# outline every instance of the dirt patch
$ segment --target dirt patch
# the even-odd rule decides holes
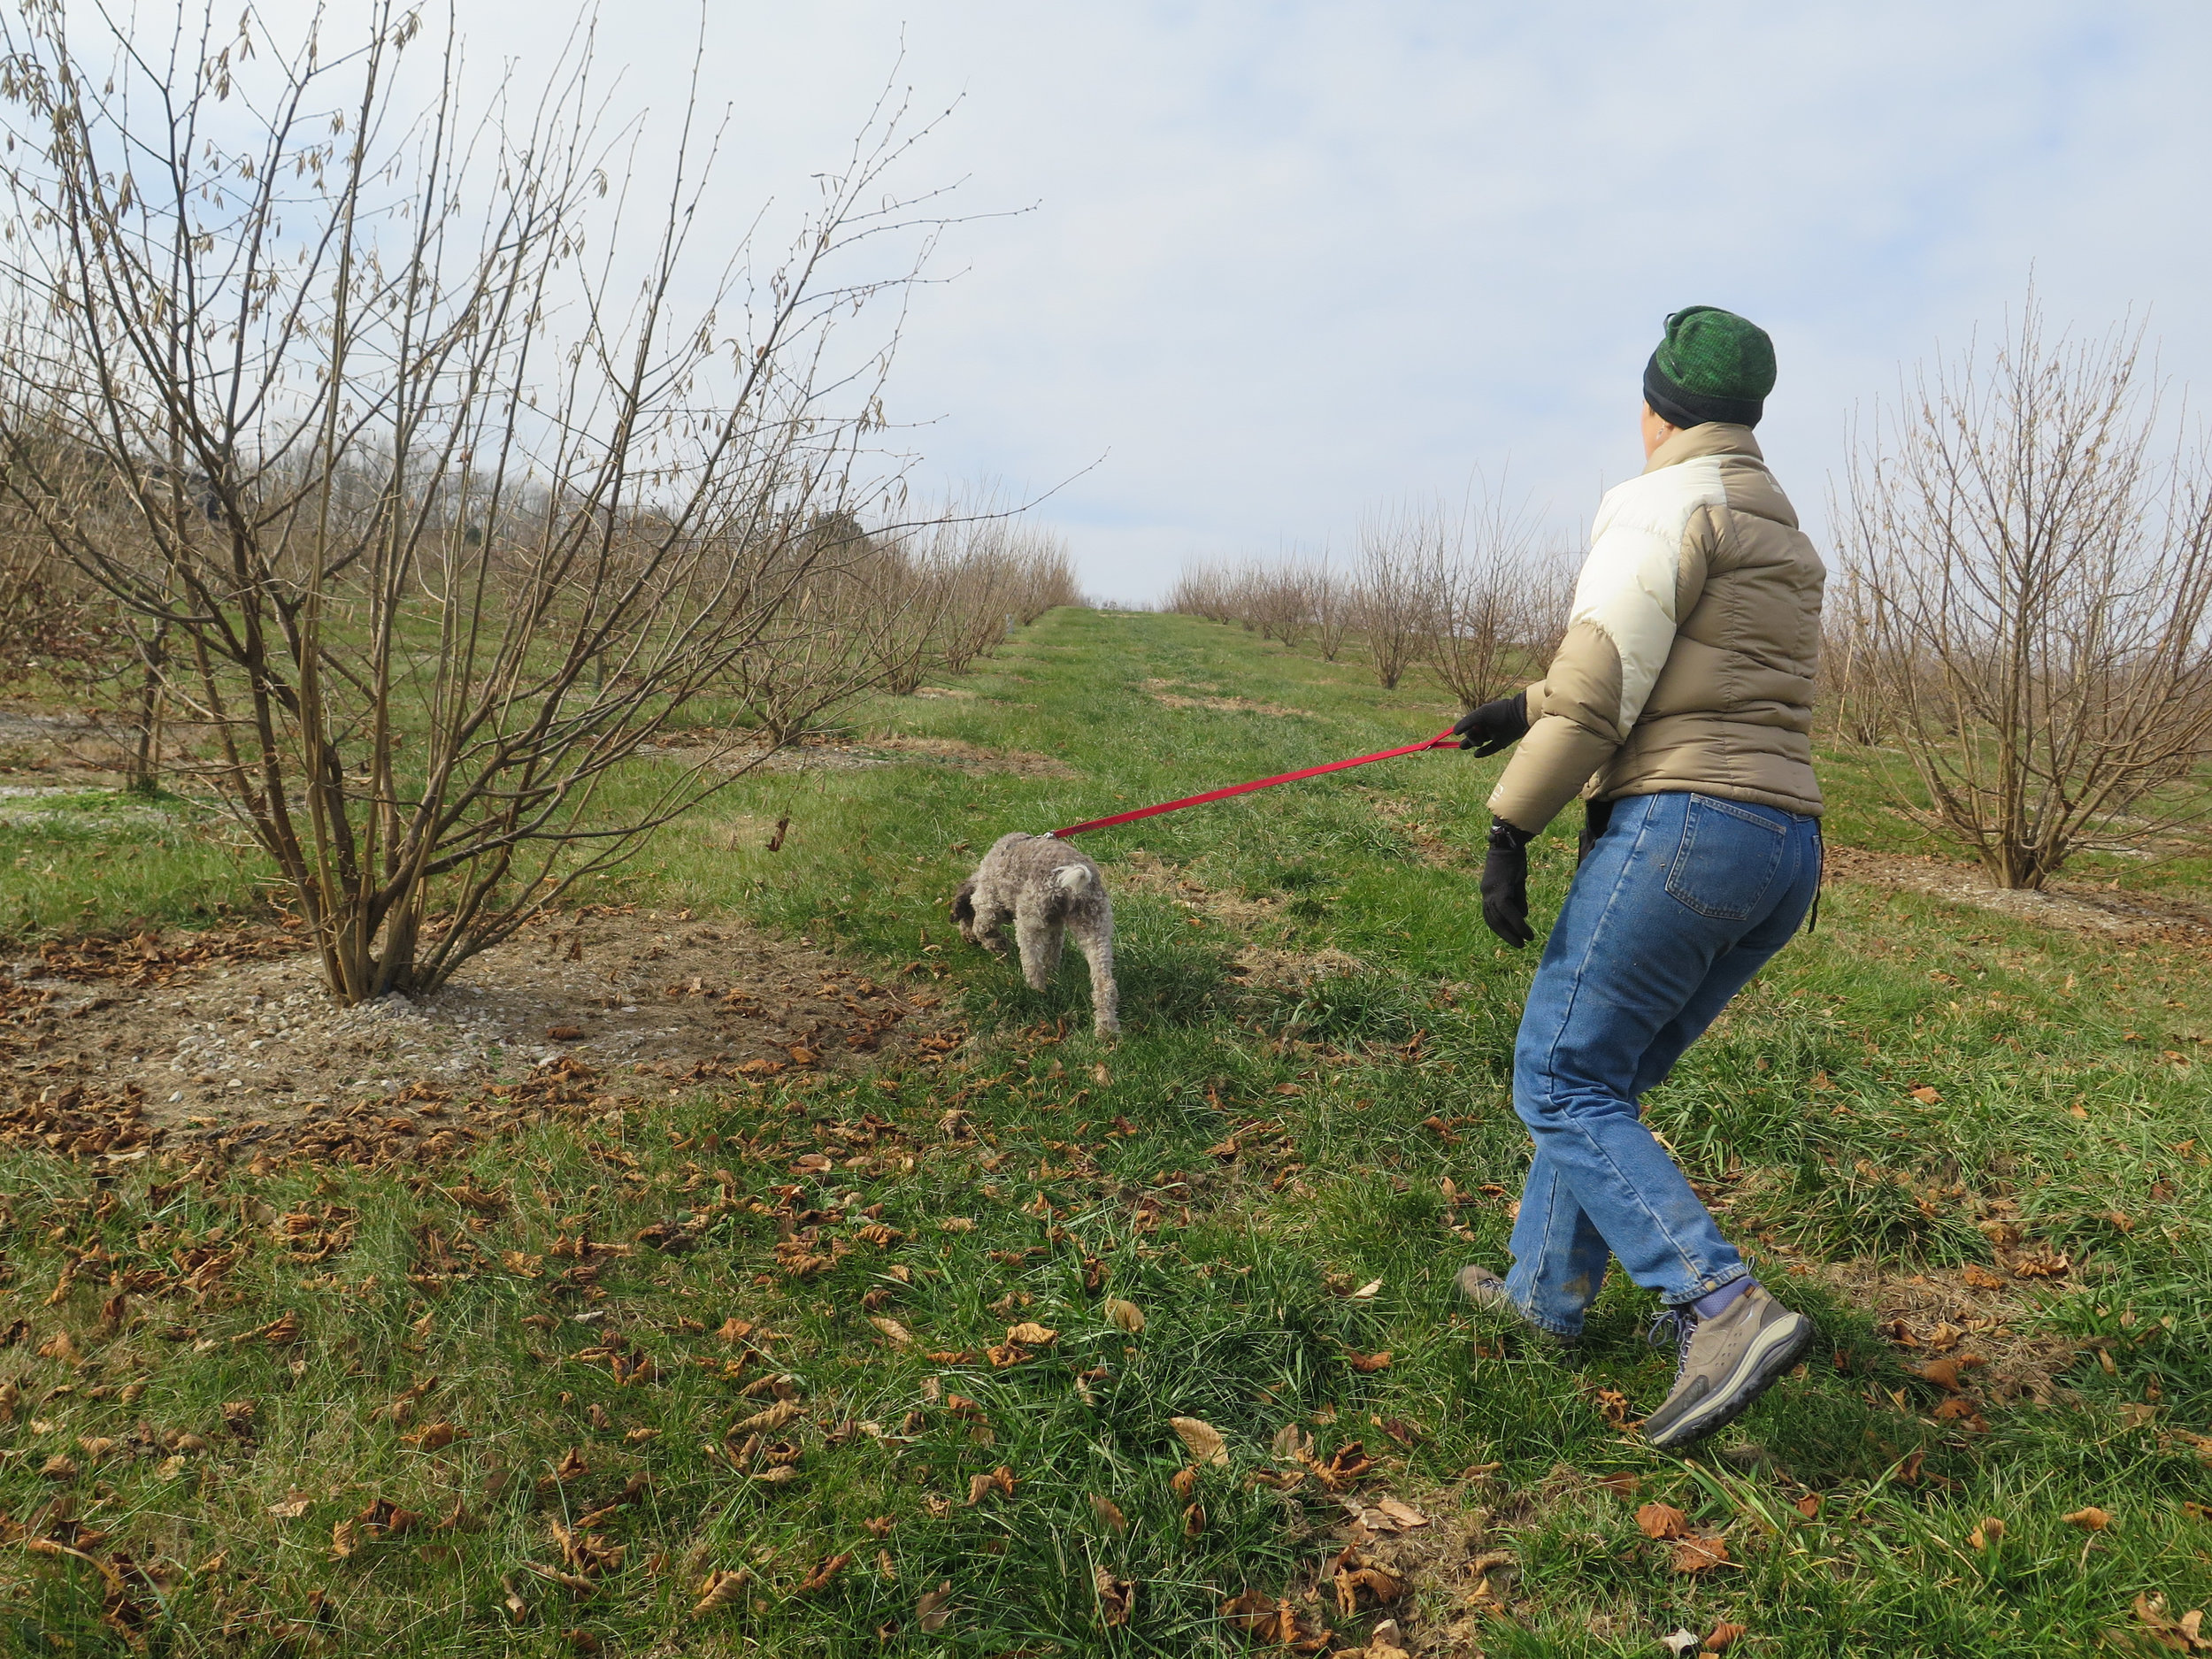
[[[959,740],[883,733],[862,740],[847,733],[811,733],[764,756],[749,734],[688,732],[669,734],[657,745],[660,756],[688,764],[733,772],[754,768],[776,773],[866,769],[902,764],[939,765],[972,776],[1000,774],[1058,778],[1076,775],[1072,768],[1055,757],[1029,751],[990,749]]]
[[[1468,867],[1473,860],[1465,841],[1448,839],[1420,816],[1421,808],[1410,800],[1383,797],[1373,802],[1374,809],[1390,827],[1411,842],[1422,862],[1433,867],[1459,869]]]
[[[2024,1286],[1985,1269],[1931,1269],[1910,1272],[1863,1261],[1825,1263],[1762,1245],[1762,1254],[1784,1257],[1789,1275],[1822,1284],[1841,1301],[1867,1310],[1909,1370],[1936,1365],[1936,1375],[1955,1375],[1962,1401],[2004,1402],[2024,1397],[2047,1404],[2060,1394],[2056,1379],[2072,1364],[2078,1350],[2070,1340],[2039,1329],[2043,1303]],[[1945,1360],[1956,1369],[1947,1374],[1937,1363]]]
[[[2162,942],[2212,949],[2212,910],[2172,896],[2128,893],[2082,882],[2061,882],[2039,892],[1993,887],[1985,872],[1978,867],[1924,856],[1889,854],[1831,844],[1825,853],[1828,876],[1895,890],[1909,890],[2086,934],[2127,942]]]
[[[12,965],[0,987],[9,1019],[0,1048],[19,1111],[0,1127],[58,1148],[74,1129],[46,1125],[37,1110],[111,1109],[134,1126],[127,1147],[244,1137],[251,1143],[312,1140],[315,1128],[396,1101],[437,1122],[419,1129],[467,1128],[472,1094],[491,1111],[551,1079],[630,1088],[635,1100],[719,1079],[747,1081],[849,1066],[875,1054],[926,1043],[935,995],[895,992],[806,942],[775,940],[737,924],[628,909],[594,908],[548,920],[469,963],[438,993],[341,1009],[320,992],[318,965],[293,935],[272,933],[178,945],[148,938],[88,950],[61,946]]]
[[[1190,696],[1156,691],[1150,694],[1154,700],[1167,707],[1179,709],[1201,708],[1219,711],[1256,713],[1273,717],[1316,718],[1310,711],[1238,697]]]
[[[126,753],[118,739],[95,721],[78,714],[15,705],[0,708],[0,773],[30,772],[58,780],[63,787],[103,787],[112,781],[126,763]]]
[[[1110,887],[1117,892],[1142,893],[1164,897],[1199,919],[1217,922],[1240,931],[1274,919],[1287,901],[1281,895],[1269,894],[1255,898],[1230,891],[1211,889],[1185,875],[1183,866],[1169,863],[1141,849],[1131,851],[1106,871]]]

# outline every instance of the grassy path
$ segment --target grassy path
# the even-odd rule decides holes
[[[1100,834],[1087,843],[1116,884],[1125,1040],[1094,1046],[1079,962],[1041,997],[950,933],[942,902],[989,839],[1429,734],[1449,718],[1431,698],[1185,618],[1052,614],[952,695],[864,710],[861,725],[1058,761],[974,773],[946,763],[752,776],[656,849],[618,895],[751,919],[839,944],[947,995],[968,1036],[953,1052],[859,1077],[642,1096],[608,1079],[586,1106],[446,1169],[370,1171],[88,1164],[7,1152],[0,1237],[0,1641],[27,1654],[1237,1654],[1286,1633],[1356,1649],[1385,1612],[1422,1654],[1650,1655],[1664,1632],[1740,1624],[1740,1654],[2071,1654],[2212,1600],[2207,1125],[2201,959],[2084,940],[1912,895],[1847,885],[1648,1106],[1771,1283],[1822,1323],[1806,1371],[1693,1462],[1654,1455],[1621,1425],[1658,1402],[1670,1366],[1640,1340],[1649,1300],[1615,1279],[1586,1345],[1563,1355],[1461,1314],[1449,1279],[1468,1258],[1499,1263],[1525,1147],[1503,1080],[1531,956],[1503,952],[1482,928],[1472,875],[1493,763],[1442,751]],[[58,866],[50,912],[147,911],[163,845],[197,893],[222,887],[195,841],[129,845],[128,891]],[[1564,822],[1533,849],[1536,912],[1555,910],[1574,850]],[[1878,818],[1851,758],[1839,825]]]

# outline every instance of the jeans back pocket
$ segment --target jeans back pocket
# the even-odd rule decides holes
[[[1717,920],[1743,921],[1757,914],[1773,883],[1787,844],[1787,829],[1760,813],[1722,800],[1694,794],[1688,796],[1681,840],[1668,869],[1666,886],[1669,895],[1700,914]]]

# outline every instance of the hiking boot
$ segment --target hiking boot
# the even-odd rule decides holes
[[[1736,1420],[1804,1351],[1815,1334],[1812,1321],[1777,1302],[1762,1286],[1755,1285],[1710,1317],[1701,1317],[1689,1307],[1671,1309],[1654,1326],[1654,1340],[1671,1324],[1678,1342],[1678,1373],[1669,1396],[1642,1425],[1647,1440],[1660,1449],[1673,1449],[1706,1437]]]
[[[1488,1269],[1478,1264],[1471,1264],[1460,1271],[1454,1282],[1461,1295],[1474,1307],[1484,1311],[1509,1315],[1547,1341],[1564,1346],[1577,1340],[1536,1323],[1510,1294],[1504,1279]]]

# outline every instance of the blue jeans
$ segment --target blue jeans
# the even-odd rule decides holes
[[[1693,1301],[1749,1273],[1678,1168],[1640,1118],[1640,1097],[1666,1077],[1682,1053],[1800,926],[1818,887],[1821,851],[1816,818],[1690,793],[1624,797],[1574,879],[1534,976],[1515,1048],[1514,1105],[1536,1144],[1510,1245],[1509,1294],[1534,1323],[1564,1336],[1578,1335],[1614,1256],[1632,1280],[1675,1305]]]

